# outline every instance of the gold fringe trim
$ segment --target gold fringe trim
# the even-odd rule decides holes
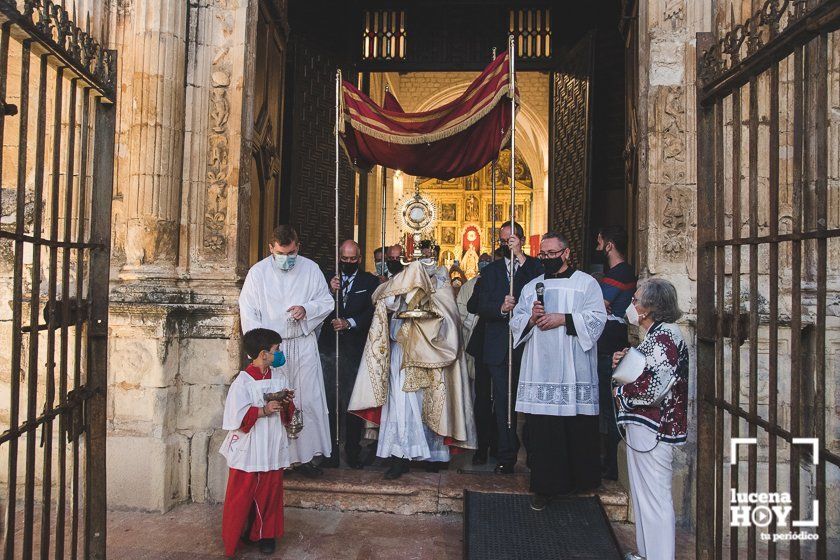
[[[450,127],[431,133],[414,136],[408,136],[385,133],[360,123],[345,115],[345,120],[349,121],[350,127],[366,135],[390,143],[402,145],[415,145],[435,142],[448,138],[466,130],[483,118],[497,107],[499,101],[504,97],[508,97],[509,86],[506,85],[496,93],[491,103],[467,119],[455,126]],[[517,110],[519,105],[517,95],[515,99]]]

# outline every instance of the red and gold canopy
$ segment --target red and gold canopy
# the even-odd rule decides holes
[[[414,113],[405,113],[394,97],[387,93],[384,108],[378,105],[356,87],[346,81],[342,82],[341,111],[343,118],[339,123],[339,134],[346,153],[355,167],[365,172],[377,164],[401,170],[409,175],[445,179],[472,174],[497,158],[500,150],[508,142],[511,128],[511,104],[509,61],[507,52],[494,60],[470,85],[461,96],[449,103],[429,111]]]

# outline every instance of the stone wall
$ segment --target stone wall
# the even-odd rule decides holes
[[[247,239],[247,224],[239,221],[238,208],[248,208],[249,184],[247,160],[253,119],[247,73],[253,68],[256,0],[208,0],[158,3],[136,0],[120,4],[116,14],[115,35],[121,63],[113,235],[108,462],[109,506],[165,511],[179,501],[219,499],[226,480],[211,469],[222,436],[220,426],[227,386],[240,366],[238,288],[243,269],[238,240],[241,234]]]
[[[711,29],[710,2],[692,2],[680,0],[651,0],[639,2],[639,94],[637,123],[639,127],[639,186],[636,229],[637,247],[636,261],[642,276],[655,275],[669,279],[677,286],[681,307],[686,313],[681,322],[684,337],[689,345],[691,362],[689,419],[695,418],[696,364],[694,357],[694,321],[696,310],[696,255],[695,251],[696,217],[696,117],[694,108],[695,66],[695,32]],[[673,494],[678,518],[684,525],[692,522],[694,502],[696,433],[692,426],[687,444],[679,448],[675,454]]]

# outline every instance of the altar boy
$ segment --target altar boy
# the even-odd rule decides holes
[[[290,416],[294,408],[286,377],[278,368],[284,365],[285,357],[279,347],[282,340],[279,334],[269,329],[257,328],[244,334],[243,341],[250,364],[234,378],[226,398],[222,428],[229,431],[219,451],[228,460],[229,472],[222,521],[222,534],[226,556],[233,557],[248,520],[252,518],[248,536],[251,542],[258,542],[261,552],[268,554],[274,553],[277,538],[283,535],[283,470],[290,465],[288,440],[283,421]],[[278,400],[265,400],[270,392]]]

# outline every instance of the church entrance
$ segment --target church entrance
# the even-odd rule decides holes
[[[531,2],[527,6],[506,2],[435,2],[422,4],[352,2],[338,8],[317,1],[289,6],[291,34],[285,99],[284,154],[307,152],[308,158],[282,166],[279,218],[299,226],[310,252],[327,269],[333,257],[333,166],[331,121],[334,103],[334,68],[341,68],[343,76],[380,103],[387,87],[407,111],[429,110],[456,98],[512,34],[517,44],[517,82],[522,103],[517,117],[516,160],[516,218],[526,230],[528,252],[538,251],[538,234],[557,229],[569,237],[576,266],[591,269],[596,228],[615,224],[632,230],[635,184],[634,57],[627,55],[634,42],[634,1],[603,0],[561,9],[549,2]],[[509,158],[499,158],[495,210],[490,166],[473,175],[444,181],[409,176],[396,169],[377,168],[359,176],[342,156],[340,206],[341,238],[356,238],[364,248],[366,270],[374,270],[373,250],[381,246],[384,222],[385,244],[404,243],[407,230],[400,222],[400,204],[417,192],[434,203],[435,221],[427,236],[440,247],[440,263],[450,267],[457,260],[469,275],[479,254],[492,251],[497,242],[493,227],[510,218]]]

